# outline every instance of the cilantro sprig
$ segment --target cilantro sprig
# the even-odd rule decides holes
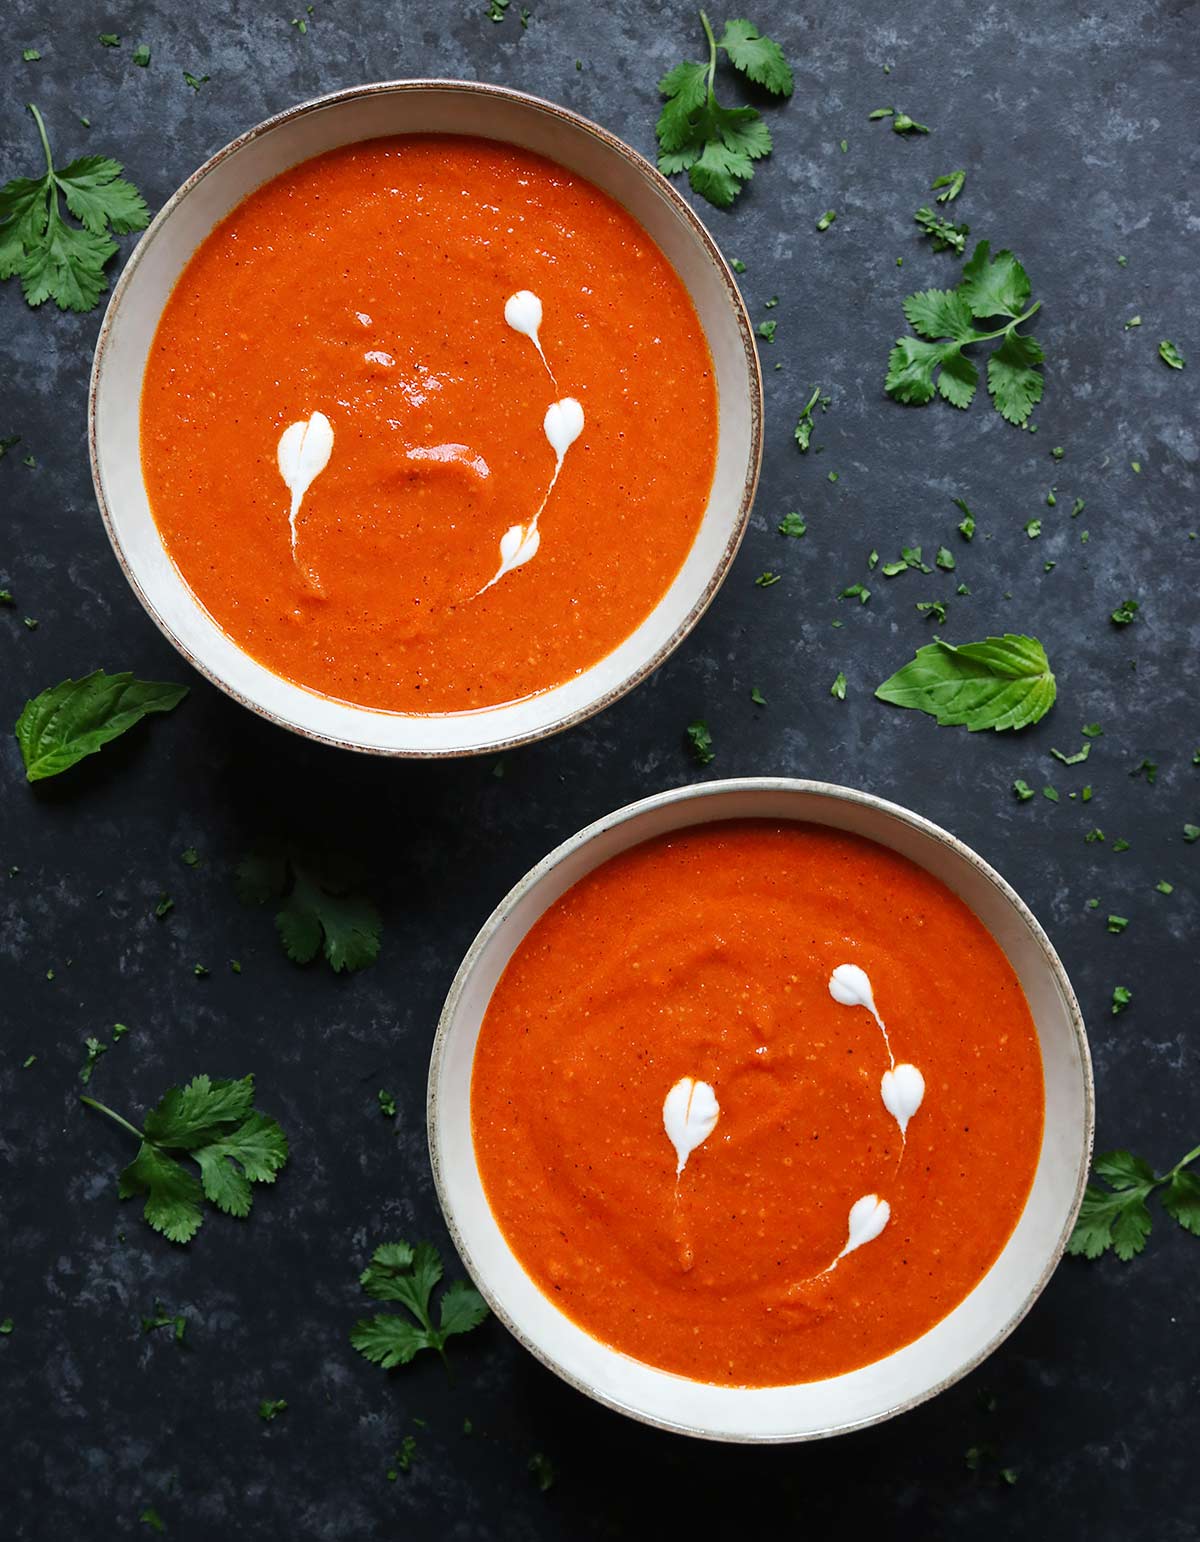
[[[296,963],[309,963],[322,951],[334,972],[354,972],[370,964],[378,957],[382,927],[381,916],[370,899],[351,890],[360,875],[348,860],[305,852],[293,843],[277,842],[263,844],[240,861],[235,873],[235,887],[244,904],[261,905],[275,899],[281,902],[274,919],[286,955]]]
[[[902,309],[917,335],[899,338],[890,353],[885,389],[896,401],[924,406],[937,394],[960,409],[968,408],[978,388],[978,367],[962,350],[972,345],[1000,339],[1000,346],[989,356],[987,368],[988,390],[997,409],[1008,422],[1021,427],[1043,395],[1044,381],[1037,368],[1045,357],[1035,338],[1016,330],[1039,310],[1041,301],[1029,304],[1031,285],[1026,271],[1011,251],[1002,250],[992,259],[988,241],[980,241],[964,268],[961,281],[953,289],[920,291],[905,298]],[[1006,317],[1000,327],[981,331],[975,323]]]
[[[142,1131],[106,1105],[84,1094],[81,1102],[107,1116],[142,1142],[134,1159],[119,1175],[119,1198],[145,1194],[144,1216],[150,1225],[173,1242],[187,1244],[204,1221],[204,1198],[230,1217],[245,1218],[252,1207],[252,1183],[272,1183],[289,1156],[287,1139],[277,1122],[253,1108],[254,1075],[235,1080],[213,1080],[201,1074],[182,1087],[172,1087],[146,1116]],[[200,1168],[199,1182],[178,1157],[189,1156]]]
[[[108,286],[103,269],[118,249],[112,235],[145,229],[149,219],[148,207],[136,187],[122,177],[122,164],[106,156],[81,157],[60,170],[55,167],[44,120],[35,104],[27,104],[35,121],[45,157],[47,171],[39,178],[14,178],[0,188],[0,280],[19,276],[26,302],[33,308],[52,298],[62,310],[91,311]],[[79,224],[71,224],[62,213],[59,195]]]
[[[482,1296],[463,1280],[455,1281],[443,1291],[439,1305],[439,1321],[435,1327],[432,1317],[432,1293],[444,1273],[438,1250],[427,1241],[411,1246],[405,1241],[380,1244],[359,1280],[367,1294],[376,1300],[402,1304],[414,1320],[390,1312],[357,1321],[350,1335],[352,1345],[371,1362],[387,1369],[409,1363],[421,1350],[434,1349],[449,1369],[444,1351],[449,1337],[466,1332],[478,1326],[489,1313]]]
[[[1158,1189],[1163,1209],[1186,1230],[1200,1237],[1200,1179],[1187,1168],[1200,1157],[1198,1145],[1164,1174],[1158,1175],[1146,1161],[1122,1149],[1098,1157],[1094,1165],[1095,1175],[1110,1186],[1107,1190],[1092,1182],[1087,1185],[1079,1216],[1068,1245],[1068,1253],[1094,1259],[1111,1249],[1126,1262],[1142,1252],[1152,1228],[1152,1218],[1146,1201]]]
[[[777,97],[788,98],[793,92],[793,74],[778,44],[763,35],[746,19],[727,21],[719,41],[704,10],[699,12],[708,45],[708,62],[683,61],[660,80],[658,88],[666,103],[655,126],[659,144],[658,170],[669,176],[686,171],[692,190],[719,208],[729,208],[754,174],[754,162],[772,153],[770,129],[753,107],[726,108],[716,100],[715,83],[718,51],[723,51],[738,72]]]

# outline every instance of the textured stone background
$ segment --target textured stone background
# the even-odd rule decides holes
[[[0,1309],[16,1326],[0,1343],[0,1533],[23,1538],[130,1537],[152,1503],[175,1538],[596,1538],[738,1527],[780,1536],[873,1527],[891,1537],[1194,1539],[1200,1526],[1195,1473],[1198,1243],[1161,1218],[1140,1261],[1066,1262],[1027,1321],[979,1373],[901,1421],[815,1448],[718,1451],[626,1423],[559,1384],[491,1323],[458,1347],[455,1385],[434,1362],[386,1377],[349,1350],[363,1256],[386,1235],[444,1239],[424,1152],[424,1079],[435,1014],[463,950],[496,899],[556,841],[625,800],[697,777],[779,772],[841,780],[898,799],[946,825],[999,865],[1040,914],[1072,973],[1092,1029],[1102,1148],[1125,1143],[1165,1166],[1198,1139],[1195,983],[1200,847],[1182,844],[1183,821],[1200,822],[1196,479],[1200,293],[1195,4],[1124,0],[1009,7],[958,0],[799,8],[762,0],[753,15],[797,63],[795,100],[768,113],[778,149],[732,213],[700,210],[729,254],[743,256],[752,313],[777,293],[778,342],[767,349],[767,452],[754,525],[722,594],[688,644],[640,690],[586,727],[510,758],[502,780],[486,761],[424,767],[340,756],[275,731],[187,672],[123,583],[95,512],[84,443],[86,374],[100,317],[27,311],[13,283],[0,288],[0,430],[24,441],[0,466],[0,579],[19,604],[1,617],[3,720],[45,685],[100,665],[190,681],[190,700],[57,782],[27,789],[13,740],[4,741],[0,890]],[[121,158],[154,207],[213,150],[265,115],[322,91],[371,79],[426,74],[495,79],[565,102],[652,151],[657,77],[701,41],[688,5],[531,0],[530,26],[489,24],[478,3],[318,4],[302,37],[287,5],[6,1],[0,48],[0,177],[34,170],[39,150],[23,102],[38,101],[62,158],[95,149]],[[953,280],[955,263],[918,240],[910,218],[935,175],[961,165],[971,174],[954,214],[1024,258],[1045,308],[1036,327],[1050,357],[1037,436],[1009,429],[987,405],[903,411],[880,388],[904,292]],[[165,1244],[114,1193],[127,1141],[77,1104],[83,1038],[117,1020],[133,1030],[99,1065],[92,1090],[132,1113],[193,1072],[258,1073],[262,1104],[287,1127],[294,1157],[246,1226],[214,1217],[187,1251]],[[242,910],[230,891],[231,866],[252,837],[280,822],[334,837],[369,859],[387,930],[379,966],[349,981],[284,960],[265,914]],[[1059,706],[1019,737],[970,737],[873,702],[870,690],[929,635],[914,601],[949,596],[948,640],[1016,628],[1043,638],[1059,675]],[[912,541],[952,546],[970,599],[945,575],[878,580],[867,608],[835,599],[876,546],[886,557]],[[818,380],[834,397],[807,459],[790,442],[797,409]],[[1106,728],[1086,767],[1066,770],[1048,757],[1094,719]],[[190,1320],[186,1347],[138,1328],[155,1297]],[[705,772],[688,761],[680,733],[698,713],[708,718],[719,754]],[[934,129],[907,143],[866,114],[894,102]],[[389,1484],[383,1473],[406,1432],[419,1441],[412,1472]],[[1013,777],[1060,787],[1062,802],[1013,800]],[[959,494],[979,518],[973,546],[954,534]],[[1134,626],[1118,631],[1107,615],[1129,595],[1143,606]],[[1156,358],[1164,335],[1192,357],[1181,375]],[[538,1450],[558,1469],[545,1495],[526,1469]],[[791,507],[810,521],[802,543],[774,534]],[[269,1427],[256,1414],[260,1397],[287,1397],[289,1412]],[[377,1086],[396,1089],[398,1121],[378,1115]],[[963,1451],[980,1443],[998,1455],[973,1474]],[[1161,764],[1156,786],[1129,774],[1146,755]],[[1136,998],[1119,1019],[1108,1008],[1117,982]],[[1124,936],[1105,933],[1109,909],[1131,918]],[[131,66],[137,41],[154,49],[148,71]],[[161,924],[150,912],[164,890],[176,906]],[[1066,795],[1087,781],[1096,789],[1086,810]],[[828,695],[839,668],[850,682],[844,704]],[[768,566],[785,576],[767,591],[752,582]],[[193,93],[180,71],[212,77]]]

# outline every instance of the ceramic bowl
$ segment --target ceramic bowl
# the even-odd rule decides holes
[[[121,567],[150,616],[185,658],[230,695],[278,724],[330,744],[383,754],[429,757],[497,751],[547,736],[588,717],[632,688],[676,648],[709,605],[740,544],[754,494],[761,456],[761,379],[751,326],[732,274],[697,216],[655,168],[612,134],[562,107],[496,86],[450,81],[399,81],[362,86],[320,98],[267,120],[217,153],[169,199],[135,249],[113,293],[101,330],[92,374],[89,431],[93,478],[101,510]],[[608,656],[571,681],[524,700],[469,712],[419,716],[381,711],[335,701],[284,680],[250,657],[219,628],[185,583],[163,548],[140,471],[139,391],[150,346],[165,303],[188,260],[215,225],[254,189],[295,164],[342,145],[377,137],[415,132],[473,134],[536,151],[586,177],[626,207],[665,253],[688,289],[709,342],[720,395],[716,476],[699,534],[681,570],[655,610]]]
[[[750,779],[702,784],[660,794],[619,810],[578,833],[546,857],[503,900],[475,939],[451,987],[438,1028],[430,1068],[427,1118],[436,1187],[454,1243],[491,1308],[523,1345],[566,1381],[611,1408],[671,1431],[727,1441],[780,1442],[820,1438],[878,1422],[912,1408],[962,1377],[998,1346],[1032,1306],[1059,1261],[1075,1220],[1089,1168],[1093,1133],[1093,1092],[1089,1054],[1081,1013],[1062,964],[1034,916],[1003,878],[953,835],[902,807],[858,791],[822,783],[776,779]],[[719,820],[750,817],[782,821],[803,820],[864,836],[907,857],[947,885],[967,904],[1002,948],[1020,980],[1036,1024],[1045,1073],[1046,1127],[1030,1198],[1007,1244],[986,1276],[950,1314],[917,1340],[874,1364],[833,1378],[789,1386],[740,1388],[700,1383],[645,1365],[598,1341],[563,1315],[529,1278],[510,1249],[488,1206],[473,1152],[469,1111],[471,1069],[482,1018],[503,969],[533,923],[574,883],[618,852],[663,833]]]

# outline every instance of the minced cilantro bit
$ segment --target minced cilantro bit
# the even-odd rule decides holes
[[[10,1316],[6,1316],[0,1323],[0,1335],[9,1336],[13,1333],[14,1327],[14,1319]]]
[[[393,1094],[385,1089],[379,1089],[377,1096],[378,1105],[382,1114],[389,1119],[395,1118],[397,1113],[397,1105]]]
[[[832,483],[836,483],[839,479],[839,474],[835,471],[829,471],[827,474],[827,480]]]
[[[1140,607],[1138,601],[1128,598],[1111,613],[1111,621],[1118,626],[1124,626],[1132,623]]]
[[[1119,985],[1114,988],[1112,995],[1112,1015],[1117,1015],[1129,1005],[1132,999],[1132,993],[1128,988]]]
[[[1101,723],[1084,724],[1081,731],[1084,736],[1090,739],[1094,739],[1103,735],[1103,729]]]
[[[861,583],[856,583],[846,587],[839,595],[838,599],[853,598],[858,598],[861,604],[865,605],[869,601],[871,594],[870,589]]]
[[[1133,779],[1144,773],[1148,784],[1154,785],[1156,781],[1158,764],[1147,758],[1143,758],[1129,773]]]
[[[719,41],[703,11],[699,14],[708,45],[707,62],[683,61],[658,82],[658,90],[666,101],[655,127],[659,146],[658,168],[667,177],[686,171],[692,190],[718,207],[729,208],[755,173],[754,162],[772,153],[771,131],[757,110],[751,107],[726,108],[717,101],[714,89],[718,52],[723,51],[735,69],[768,92],[783,99],[792,96],[793,75],[780,47],[744,18],[727,22]]]
[[[1057,461],[1061,461],[1065,455],[1065,448],[1062,446],[1056,446],[1051,449],[1050,453],[1051,457]]]
[[[750,692],[750,698],[753,704],[764,707],[767,703],[759,688],[755,685]]]
[[[120,38],[118,34],[112,33],[102,33],[98,35],[98,39],[102,46],[110,48],[118,48],[120,45]]]
[[[1173,369],[1180,370],[1185,367],[1186,360],[1175,344],[1165,339],[1160,341],[1158,349],[1159,355],[1163,362]]]
[[[778,323],[773,319],[761,321],[756,328],[756,332],[769,345],[774,344],[776,331]]]
[[[1105,841],[1105,836],[1103,831],[1097,827],[1094,827],[1085,834],[1084,839],[1086,843],[1100,843]]]
[[[940,546],[935,557],[936,566],[943,571],[953,571],[956,567],[956,561],[949,549],[944,546]]]
[[[1025,532],[1030,539],[1038,538],[1042,532],[1042,521],[1039,519],[1030,519],[1024,526]]]
[[[140,1513],[138,1518],[139,1522],[157,1533],[163,1534],[166,1530],[165,1524],[156,1509],[152,1506],[146,1506]]]
[[[820,217],[816,223],[816,229],[820,232],[826,231],[836,219],[837,215],[835,210],[831,209],[824,212]]]
[[[210,77],[206,74],[198,77],[188,71],[184,70],[182,74],[186,84],[194,91],[199,91],[204,83],[209,83]]]
[[[260,1401],[258,1412],[260,1419],[266,1422],[272,1422],[282,1413],[288,1409],[287,1399],[279,1399],[264,1399]]]
[[[944,601],[936,601],[917,602],[915,606],[918,612],[927,618],[931,618],[937,621],[939,625],[945,623],[947,616],[947,607]]]
[[[844,672],[839,671],[830,688],[830,695],[840,700],[845,700],[847,683]]]
[[[1060,796],[1057,790],[1051,785],[1043,786],[1042,793],[1043,797],[1057,804],[1060,800]]]
[[[928,206],[922,206],[914,213],[914,219],[924,235],[930,237],[934,251],[953,250],[959,257],[964,253],[966,240],[971,228],[965,223],[956,224],[940,216]]]
[[[1123,852],[1131,848],[1131,843],[1127,840],[1123,838],[1116,838],[1112,845],[1112,850],[1116,853]]]
[[[1115,914],[1109,914],[1106,923],[1108,932],[1115,934],[1121,933],[1129,926],[1129,919]]]
[[[709,765],[715,758],[712,738],[706,722],[702,720],[697,720],[686,726],[686,738],[694,758],[700,766]]]
[[[137,46],[132,55],[132,62],[137,66],[143,68],[147,68],[151,61],[151,51],[148,45],[143,43]]]
[[[1140,474],[1142,470],[1142,466],[1140,462],[1136,460],[1130,462],[1131,469],[1137,474]]]
[[[174,1341],[181,1344],[185,1341],[187,1319],[182,1315],[173,1315],[166,1312],[161,1302],[155,1300],[152,1315],[141,1317],[141,1328],[144,1335],[165,1328],[171,1328]]]
[[[805,520],[798,512],[792,511],[787,513],[777,527],[778,533],[787,536],[797,538],[805,536],[807,527]]]
[[[1165,895],[1169,895],[1174,892],[1174,886],[1169,882],[1165,880],[1159,880],[1155,886],[1156,891]]]
[[[1051,487],[1047,493],[1046,500],[1047,506],[1055,507],[1057,502],[1056,493],[1056,487]]]
[[[403,1439],[393,1458],[393,1465],[386,1471],[385,1476],[389,1482],[395,1482],[400,1473],[408,1474],[411,1470],[417,1449],[416,1438],[411,1434],[406,1434]]]
[[[971,510],[963,499],[956,498],[952,501],[960,510],[964,516],[957,526],[959,531],[967,541],[972,541],[976,528],[976,522]]]
[[[959,195],[963,188],[966,178],[966,171],[961,169],[938,177],[931,183],[931,190],[943,189],[937,196],[937,202],[943,204],[954,201]]]
[[[183,850],[180,854],[181,861],[186,865],[193,867],[198,866],[201,860],[197,849],[192,846]]]
[[[95,1066],[101,1055],[107,1052],[109,1046],[103,1043],[93,1036],[88,1036],[85,1040],[86,1055],[84,1064],[79,1073],[79,1080],[86,1085],[90,1083]]]
[[[827,411],[831,401],[831,397],[822,395],[821,388],[818,386],[813,388],[812,394],[800,414],[794,433],[795,440],[802,453],[809,450],[813,428],[813,409],[819,405],[823,413]]]
[[[1079,764],[1087,760],[1089,756],[1091,747],[1090,742],[1086,742],[1076,754],[1068,755],[1054,747],[1050,748],[1050,754],[1063,764],[1069,766]]]
[[[37,62],[41,60],[42,56],[40,52],[35,48],[27,48],[23,50],[22,56],[23,62]]]
[[[1127,320],[1124,324],[1124,329],[1128,330],[1140,327],[1142,324],[1142,319],[1140,315],[1134,315]]]
[[[1183,826],[1183,838],[1186,843],[1193,843],[1200,839],[1200,826],[1186,822]]]
[[[740,259],[735,257],[730,260],[730,265],[733,271],[738,274],[743,274],[746,270],[746,264]]]
[[[1035,792],[1033,788],[1029,786],[1027,782],[1020,778],[1013,781],[1012,788],[1014,794],[1019,801],[1027,801],[1035,798]]]
[[[782,575],[771,571],[765,571],[754,580],[755,586],[762,588],[769,587],[779,582]]]

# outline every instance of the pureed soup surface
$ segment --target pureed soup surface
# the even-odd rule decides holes
[[[975,916],[941,883],[888,848],[818,826],[751,821],[712,825],[648,842],[614,858],[574,886],[534,925],[509,962],[485,1014],[475,1058],[471,1094],[474,1149],[491,1210],[524,1268],[552,1301],[592,1335],[650,1364],[702,1381],[742,1385],[790,1384],[832,1376],[873,1362],[922,1335],[968,1294],[998,1256],[1027,1200],[1040,1150],[1045,1093],[1036,1030],[1012,966]]]
[[[255,191],[211,233],[188,264],[163,314],[148,361],[142,399],[142,458],[153,514],[170,555],[198,599],[237,644],[278,674],[337,699],[402,712],[454,711],[514,700],[562,682],[607,655],[648,616],[676,576],[698,532],[716,465],[717,395],[711,359],[697,314],[676,272],[634,219],[593,184],[534,154],[471,137],[412,136],[363,142],[305,162]]]

